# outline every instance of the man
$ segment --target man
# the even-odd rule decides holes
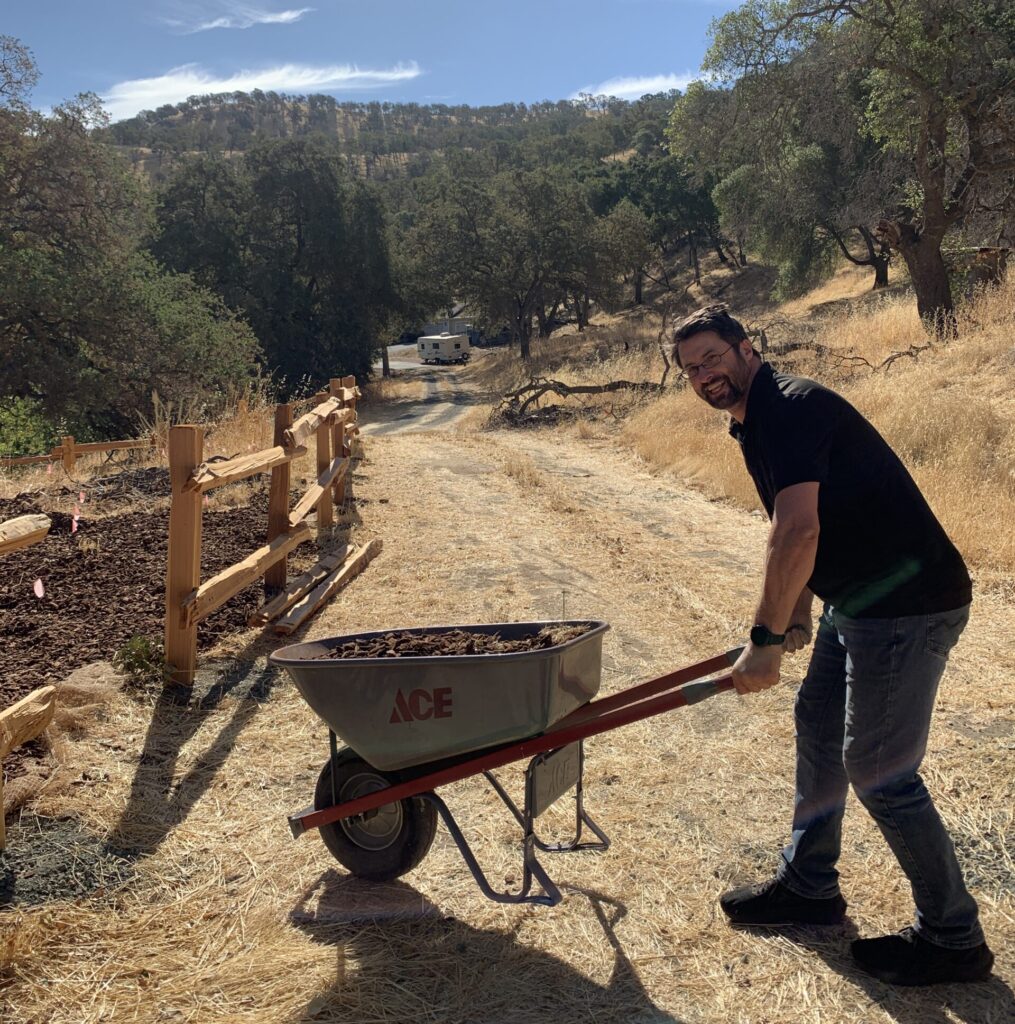
[[[739,693],[756,693],[778,683],[782,655],[811,643],[813,595],[824,603],[809,667],[796,701],[797,764],[792,836],[774,880],[724,893],[720,903],[732,923],[742,925],[836,924],[846,914],[836,872],[846,794],[850,784],[877,824],[910,881],[916,905],[915,925],[896,935],[854,941],[851,950],[860,967],[880,979],[904,986],[987,978],[994,961],[979,924],[977,905],[966,889],[951,842],[917,770],[925,752],[934,698],[948,655],[967,622],[972,588],[965,565],[902,463],[869,422],[839,395],[809,380],[774,372],[754,351],[741,324],[720,304],[689,315],[674,331],[673,356],[698,397],[731,415],[730,433],[737,441],[771,522],[762,591],[749,641],[732,672]]]

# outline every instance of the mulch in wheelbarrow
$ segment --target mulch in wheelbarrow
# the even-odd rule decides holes
[[[498,635],[459,629],[423,634],[407,631],[393,631],[376,637],[352,639],[329,648],[314,659],[374,658],[498,654],[545,649],[566,643],[581,636],[591,628],[587,626],[547,626],[534,633],[506,641]]]

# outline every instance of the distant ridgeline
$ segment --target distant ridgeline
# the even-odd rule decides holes
[[[176,105],[166,105],[113,124],[101,133],[113,144],[133,151],[134,162],[162,164],[188,152],[243,152],[257,141],[314,135],[334,138],[356,172],[373,178],[425,171],[428,155],[452,149],[494,150],[522,145],[553,148],[555,161],[565,156],[598,159],[631,147],[643,150],[659,146],[676,93],[659,93],[633,102],[601,97],[530,104],[511,103],[489,106],[372,102],[338,102],[330,95],[291,96],[257,90],[192,97]]]

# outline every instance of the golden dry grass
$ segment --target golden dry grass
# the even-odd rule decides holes
[[[823,320],[816,339],[834,353],[863,358],[868,365],[854,363],[846,377],[832,357],[795,357],[790,369],[833,385],[872,421],[906,463],[955,542],[973,564],[987,571],[1015,572],[1015,532],[995,527],[1015,519],[1015,353],[1011,341],[1015,325],[1015,279],[1009,278],[1004,287],[981,294],[960,309],[958,339],[933,342],[924,331],[910,297],[886,298],[865,311],[856,310]],[[725,415],[714,413],[690,392],[683,390],[642,408],[625,426],[624,438],[648,463],[675,472],[712,495],[731,498],[747,509],[761,507],[735,447],[728,443]],[[930,350],[883,365],[891,355],[930,345]]]
[[[424,398],[427,392],[427,386],[424,382],[412,377],[400,376],[387,378],[379,377],[369,383],[362,388],[362,402],[366,405],[396,401],[417,400]]]

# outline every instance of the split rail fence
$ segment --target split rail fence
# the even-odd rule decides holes
[[[268,600],[248,617],[251,625],[266,625],[276,619],[275,632],[291,633],[380,551],[379,539],[356,549],[349,545],[319,561],[311,570],[287,584],[287,557],[291,551],[314,535],[305,518],[316,509],[318,530],[334,524],[334,505],[344,503],[345,483],[351,462],[351,439],[356,432],[356,399],[359,394],[354,377],[331,379],[328,391],[315,396],[316,406],[294,422],[291,404],[276,406],[272,448],[218,462],[203,462],[203,428],[189,425],[170,428],[168,446],[171,498],[166,594],[165,651],[168,678],[181,685],[192,685],[196,668],[197,624],[262,576]],[[247,557],[202,583],[200,579],[203,498],[209,490],[270,470],[267,542]],[[290,511],[289,500],[291,462],[306,454],[311,437],[316,439],[317,478]]]
[[[90,454],[111,452],[121,450],[152,448],[157,447],[157,440],[154,436],[144,440],[103,441],[99,442],[77,443],[72,435],[63,437],[61,445],[53,447],[49,453],[44,455],[9,458],[0,458],[0,468],[9,468],[49,462],[61,462],[68,475],[74,471],[77,459]]]

